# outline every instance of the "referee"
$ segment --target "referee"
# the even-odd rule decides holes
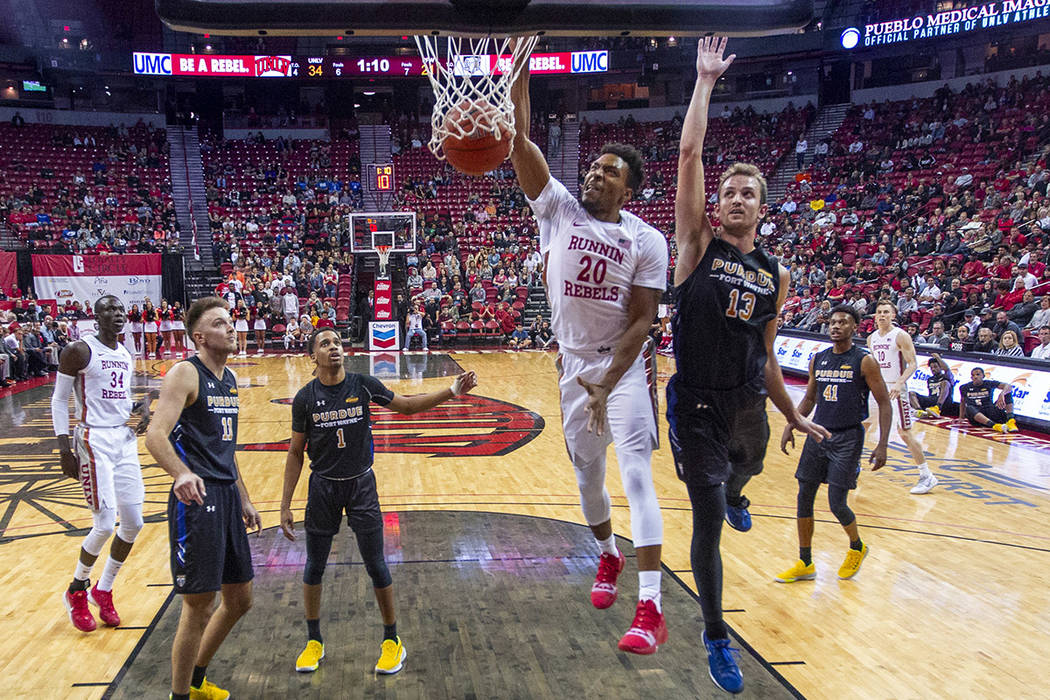
[[[862,423],[867,417],[869,390],[879,407],[879,440],[870,457],[876,471],[884,465],[892,416],[890,399],[877,362],[853,343],[853,336],[860,319],[857,310],[849,305],[839,305],[832,310],[829,321],[829,336],[834,346],[814,355],[811,361],[806,393],[798,408],[799,415],[807,416],[816,407],[814,422],[828,430],[831,436],[819,443],[810,437],[806,441],[795,476],[799,484],[797,499],[797,525],[799,540],[799,559],[792,567],[776,576],[775,581],[786,583],[817,578],[811,554],[815,498],[821,483],[828,483],[829,508],[849,536],[850,548],[838,574],[840,579],[848,579],[857,573],[869,549],[860,538],[855,516],[847,503],[848,492],[856,488],[865,433]],[[787,444],[794,446],[792,427],[789,423],[782,434],[781,449],[787,455]]]
[[[281,527],[286,538],[295,541],[291,501],[304,464],[304,450],[309,454],[311,471],[305,517],[307,559],[303,579],[304,604],[308,631],[307,645],[296,661],[297,672],[315,672],[325,652],[320,626],[321,581],[334,536],[339,530],[344,511],[355,535],[366,571],[371,578],[385,629],[380,658],[375,667],[377,673],[392,674],[401,670],[406,651],[397,634],[393,588],[384,553],[382,517],[373,469],[373,443],[369,406],[372,402],[406,415],[422,412],[473,389],[478,384],[474,372],[461,373],[447,390],[411,397],[398,396],[372,376],[345,372],[344,353],[339,334],[332,328],[319,328],[310,337],[307,350],[315,362],[317,376],[296,394],[292,410],[292,435],[286,461],[281,508]]]

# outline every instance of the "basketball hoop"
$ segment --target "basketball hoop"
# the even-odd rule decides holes
[[[380,277],[387,277],[387,265],[389,260],[389,256],[391,251],[391,247],[387,245],[378,245],[374,247],[378,255],[380,266]]]
[[[538,36],[496,38],[492,37],[474,38],[455,36],[446,36],[443,57],[441,37],[414,36],[436,99],[432,115],[432,133],[428,146],[437,158],[444,159],[443,144],[448,136],[462,139],[474,137],[481,132],[493,133],[497,139],[505,137],[513,141],[515,133],[514,106],[510,97],[510,89],[537,42]]]

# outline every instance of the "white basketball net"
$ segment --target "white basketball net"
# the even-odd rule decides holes
[[[444,56],[442,56],[442,37],[416,36],[415,40],[436,98],[432,116],[432,133],[428,146],[437,158],[444,159],[442,145],[447,137],[468,138],[483,132],[493,133],[497,139],[505,136],[513,141],[515,133],[514,107],[510,97],[510,89],[536,44],[538,37],[473,38],[454,36],[445,37]],[[490,106],[484,109],[473,109],[480,104]],[[447,119],[454,112],[454,119]]]

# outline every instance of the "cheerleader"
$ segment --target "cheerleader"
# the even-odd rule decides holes
[[[233,316],[235,323],[235,330],[237,334],[237,341],[239,357],[246,357],[247,337],[249,328],[248,319],[250,315],[250,311],[245,304],[244,300],[240,299],[233,311]]]
[[[174,339],[175,352],[185,355],[184,334],[185,336],[184,310],[180,302],[176,301],[173,305],[172,310],[172,331]]]
[[[159,330],[161,334],[162,338],[164,353],[166,355],[171,353],[173,342],[172,312],[166,299],[162,299],[160,308],[158,310]],[[158,346],[157,353],[157,358],[160,359],[160,349]]]
[[[157,352],[158,311],[147,296],[144,302],[142,311],[143,329],[145,337],[145,357],[150,358]]]
[[[142,336],[143,332],[142,313],[137,304],[133,304],[127,314],[127,318],[129,323],[134,345],[134,350],[137,357],[142,351]]]
[[[255,333],[255,337],[257,348],[257,355],[260,356],[264,354],[265,346],[265,338],[267,327],[264,310],[261,306],[257,306],[254,313],[254,322],[253,326]]]

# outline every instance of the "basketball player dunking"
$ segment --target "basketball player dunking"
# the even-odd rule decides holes
[[[917,483],[909,492],[913,494],[925,494],[934,488],[939,481],[927,466],[922,447],[911,432],[914,421],[913,410],[908,397],[907,381],[915,372],[918,366],[914,344],[907,332],[893,324],[898,309],[888,299],[878,301],[875,312],[876,329],[868,336],[867,344],[869,351],[878,364],[884,381],[888,390],[893,412],[893,426],[907,447],[921,474]],[[866,429],[878,413],[874,410],[874,399],[871,397]]]
[[[96,630],[96,622],[88,606],[89,601],[99,607],[99,615],[105,625],[116,627],[121,623],[111,597],[114,579],[126,559],[143,524],[144,487],[135,434],[127,425],[132,411],[140,414],[137,433],[144,433],[150,421],[149,398],[134,404],[130,394],[135,364],[128,350],[118,340],[126,321],[124,306],[118,298],[108,295],[97,300],[93,307],[99,333],[69,344],[62,352],[51,407],[63,474],[80,481],[93,516],[92,528],[83,542],[73,579],[63,597],[73,625],[82,632]],[[96,585],[88,591],[91,568],[116,527],[105,568]],[[75,394],[76,409],[79,422],[74,431],[76,452],[70,442],[68,397],[72,390]]]
[[[320,629],[322,580],[332,543],[344,513],[356,538],[365,569],[370,578],[384,626],[380,657],[374,668],[376,673],[393,674],[400,671],[407,652],[397,632],[392,579],[384,555],[383,521],[372,464],[374,454],[370,407],[371,402],[407,416],[425,411],[472,390],[477,385],[474,371],[459,374],[448,389],[410,397],[398,396],[374,377],[345,372],[343,344],[337,331],[331,327],[315,330],[308,341],[308,351],[316,365],[317,377],[297,392],[292,405],[292,435],[286,460],[281,506],[281,527],[286,539],[295,540],[291,503],[304,463],[304,450],[309,454],[311,471],[304,524],[307,556],[303,577],[304,608],[307,626],[307,645],[295,661],[297,672],[315,672],[326,653]]]
[[[670,441],[678,476],[686,484],[693,510],[691,561],[705,625],[704,638],[712,680],[727,692],[740,692],[744,682],[729,646],[729,633],[722,615],[722,566],[719,540],[729,492],[735,488],[736,497],[748,479],[761,471],[769,433],[764,401],[768,395],[793,428],[823,438],[828,432],[799,415],[788,394],[772,347],[777,331],[776,318],[786,296],[790,274],[755,244],[757,227],[767,210],[765,180],[754,165],[735,163],[720,178],[717,211],[721,224],[717,232],[707,218],[702,156],[712,89],[736,56],[723,57],[726,40],[708,37],[701,39],[697,59],[698,78],[682,129],[675,210],[678,258],[675,270],[675,302],[678,312],[672,321],[676,369],[666,389]]]
[[[229,693],[206,680],[207,665],[233,626],[251,608],[253,568],[245,528],[261,529],[260,518],[241,479],[235,457],[239,407],[237,380],[225,361],[238,350],[235,333],[226,302],[214,296],[196,300],[188,310],[185,323],[198,355],[175,364],[165,376],[154,417],[145,444],[158,463],[175,480],[167,505],[174,591],[182,596],[182,608],[172,647],[172,699],[225,700]],[[221,603],[213,612],[215,592],[221,591]]]
[[[528,139],[530,118],[529,73],[527,64],[512,89],[517,130],[512,157],[518,181],[538,221],[545,279],[555,334],[561,347],[558,362],[564,438],[577,477],[583,513],[601,552],[597,575],[591,591],[592,604],[599,609],[611,607],[617,596],[616,582],[626,560],[616,547],[611,522],[610,498],[605,486],[606,453],[610,440],[614,443],[627,499],[639,571],[639,598],[633,623],[619,643],[620,650],[651,655],[668,638],[660,603],[662,517],[652,481],[651,452],[657,444],[654,349],[647,335],[666,284],[668,253],[665,236],[636,216],[621,209],[645,181],[642,158],[633,147],[607,143],[587,171],[579,201],[551,175],[540,149]]]

